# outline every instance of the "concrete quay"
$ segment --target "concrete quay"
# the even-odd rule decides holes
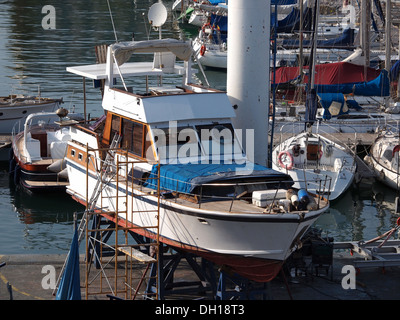
[[[292,273],[284,278],[281,274],[268,285],[268,298],[274,300],[400,300],[400,266],[381,268],[382,267],[362,268],[356,276],[355,288],[343,289],[342,282],[347,273],[342,273],[342,267],[354,264],[355,259],[361,259],[350,255],[348,250],[335,251],[333,258],[333,268],[327,272],[320,272],[318,276],[310,270],[306,273],[296,275]],[[65,255],[16,254],[0,256],[0,264],[7,263],[0,270],[0,300],[10,300],[10,293],[7,287],[7,282],[12,286],[12,300],[55,300],[52,289],[48,288],[49,280],[49,268],[55,267],[57,278],[65,259]],[[194,273],[187,265],[183,264],[175,275],[175,280],[193,280]],[[201,296],[197,295],[172,295],[166,299],[181,300],[190,300],[194,299],[207,300],[212,300],[211,294],[207,293]],[[82,299],[85,299],[85,266],[81,258],[81,279]],[[108,300],[107,295],[101,296],[89,296],[87,300]]]

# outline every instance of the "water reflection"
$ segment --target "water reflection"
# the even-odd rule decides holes
[[[74,212],[78,212],[78,218],[82,213],[84,208],[73,200],[66,194],[39,195],[26,192],[20,186],[16,187],[9,175],[7,166],[3,165],[0,168],[0,201],[2,204],[0,212],[0,216],[2,223],[0,225],[0,254],[11,254],[20,253],[25,250],[31,253],[58,253],[67,251],[73,234],[73,216]]]
[[[378,182],[363,184],[359,186],[355,186],[336,202],[332,203],[330,209],[317,220],[315,226],[323,230],[331,236],[335,238],[335,241],[349,241],[368,240],[384,233],[395,226],[399,215],[395,213],[394,203],[396,194],[393,190]]]
[[[0,94],[7,95],[13,92],[28,92],[32,94],[37,92],[39,86],[43,96],[49,96],[57,98],[63,97],[67,107],[75,106],[77,111],[83,111],[82,100],[82,85],[80,79],[66,72],[66,67],[74,65],[95,63],[95,57],[94,46],[101,44],[110,44],[115,42],[115,33],[118,41],[130,41],[134,32],[135,40],[141,40],[158,37],[158,32],[150,30],[147,18],[148,8],[157,1],[114,1],[110,2],[115,28],[114,33],[108,8],[107,1],[92,1],[78,2],[69,0],[53,4],[56,11],[56,30],[43,30],[42,25],[42,20],[46,15],[41,13],[44,1],[32,0],[16,0],[0,4],[0,16],[3,25],[0,34],[0,42],[5,45],[0,50],[0,56],[3,60],[2,75],[7,78],[2,87]],[[102,110],[99,104],[99,92],[88,85],[87,100],[88,112],[95,116],[101,114]],[[164,37],[181,38],[181,31],[176,26],[177,22],[171,16],[162,29]],[[167,7],[173,5],[166,2]]]

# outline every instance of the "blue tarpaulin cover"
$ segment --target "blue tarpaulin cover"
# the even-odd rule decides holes
[[[165,190],[182,192],[186,193],[190,193],[196,186],[218,180],[226,180],[239,177],[259,177],[284,176],[284,174],[263,166],[252,163],[242,164],[176,164],[160,165],[160,189]],[[157,180],[152,178],[157,178],[157,165],[153,165],[152,171],[148,180],[145,184],[146,187],[157,188]]]
[[[400,60],[399,60],[394,63],[395,64],[391,67],[390,72],[390,80],[393,81],[397,80],[398,78],[399,73],[400,69]]]
[[[321,49],[322,48],[345,48],[354,49],[354,29],[346,28],[340,36],[334,37],[330,39],[317,39],[317,48]],[[283,39],[282,46],[287,49],[299,48],[299,39]],[[313,41],[309,40],[303,40],[303,46],[307,47],[311,47]],[[279,23],[278,25],[278,33],[279,31]]]
[[[345,102],[344,95],[341,93],[318,93],[319,101],[322,106],[324,109],[323,118],[326,119],[330,119],[332,116],[330,111],[329,110],[330,107],[333,102],[337,102],[339,107],[340,104],[340,110],[336,116],[339,115],[348,113],[348,109],[347,111],[343,111],[343,109]]]
[[[347,83],[327,85],[315,85],[317,93],[337,93],[348,94],[352,93],[357,96],[388,96],[390,93],[390,83],[387,70],[382,70],[378,77],[368,82],[352,83]]]
[[[272,32],[274,32],[275,28],[275,24],[277,23],[276,30],[277,28],[277,33],[290,33],[296,31],[300,29],[300,10],[294,7],[291,12],[284,18],[276,22],[275,12],[271,14],[271,19],[270,23]],[[305,8],[303,15],[303,31],[311,31],[312,12],[312,8]]]
[[[64,272],[59,285],[56,296],[56,300],[81,300],[80,278],[79,265],[79,245],[78,241],[77,228],[75,230],[70,250]]]

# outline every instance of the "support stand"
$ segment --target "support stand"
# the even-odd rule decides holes
[[[270,282],[262,283],[256,283],[248,279],[242,277],[236,274],[232,275],[228,275],[226,272],[222,271],[220,273],[216,297],[216,300],[261,300],[268,300],[272,299],[270,292]],[[228,282],[232,283],[235,287],[232,289],[227,289]]]
[[[165,299],[166,296],[171,295],[179,295],[181,294],[195,296],[199,298],[205,297],[209,291],[214,298],[216,291],[216,279],[215,275],[214,264],[202,258],[200,264],[197,261],[197,257],[194,255],[187,252],[175,249],[169,249],[173,252],[166,254],[165,252],[168,247],[161,245],[159,256],[159,262],[160,270],[158,270],[160,282],[160,299]],[[186,272],[191,269],[195,274],[199,280],[184,280],[174,281],[176,271],[182,260],[185,260],[190,268],[182,272]],[[146,292],[149,299],[154,295],[154,280],[148,282]],[[153,276],[156,272],[156,267],[154,264],[151,268],[150,279],[154,279]]]

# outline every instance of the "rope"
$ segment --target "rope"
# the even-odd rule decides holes
[[[386,242],[392,235],[395,231],[399,229],[400,226],[397,226],[379,236],[367,241],[361,244],[369,244],[376,241],[381,239],[386,236],[388,237],[377,247],[379,248],[385,244],[383,243],[387,243]]]

